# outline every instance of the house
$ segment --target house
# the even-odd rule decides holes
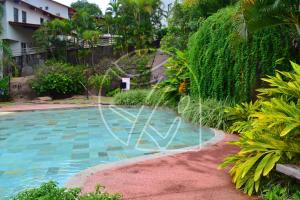
[[[0,0],[0,2],[3,6],[3,11],[2,26],[3,30],[0,39],[6,42],[9,46],[11,50],[13,57],[17,57],[25,55],[35,54],[36,52],[33,43],[32,36],[35,30],[36,30],[44,23],[48,21],[52,20],[56,18],[63,19],[69,19],[75,11],[74,9],[65,5],[59,3],[53,0]]]

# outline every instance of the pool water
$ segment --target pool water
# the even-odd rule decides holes
[[[0,116],[0,199],[7,197],[27,188],[32,188],[50,180],[58,182],[62,186],[73,175],[89,167],[101,164],[109,163],[126,159],[156,153],[165,150],[171,150],[198,145],[213,138],[214,134],[208,129],[201,129],[183,121],[173,111],[158,110],[154,111],[150,109],[127,108],[117,109],[113,107],[57,110],[21,112],[12,113],[7,115]]]

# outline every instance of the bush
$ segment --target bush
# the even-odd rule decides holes
[[[55,98],[67,96],[77,94],[81,94],[84,90],[84,85],[86,85],[86,82],[84,74],[84,66],[74,66],[64,63],[49,61],[36,72],[35,78],[32,83],[32,87],[35,92],[39,95],[47,95],[51,96]]]
[[[205,99],[192,98],[188,96],[184,96],[179,103],[178,108],[178,113],[185,119],[192,122],[192,123],[203,126],[225,130],[227,129],[227,116],[224,109],[230,105],[230,103],[226,101],[218,101],[214,99],[209,99],[203,100]]]
[[[300,111],[300,91],[299,87],[300,83],[300,66],[292,62],[293,72],[284,72],[278,71],[274,77],[270,76],[263,80],[270,84],[271,88],[267,88],[259,89],[261,99],[258,107],[254,109],[247,109],[252,112],[245,112],[250,115],[245,117],[249,119],[247,121],[243,118],[233,124],[234,130],[240,132],[240,139],[232,144],[237,145],[241,149],[239,153],[227,157],[221,167],[232,166],[230,173],[237,188],[243,188],[246,193],[252,195],[254,191],[258,192],[262,181],[271,176],[277,163],[290,163],[295,164],[300,163],[300,125],[299,121]],[[237,114],[239,117],[241,112],[237,111]]]
[[[105,89],[106,91],[110,90],[112,82],[112,77],[111,77],[108,75],[101,75],[97,74],[92,76],[89,78],[89,85],[95,89],[99,90],[101,89]]]
[[[223,100],[228,98],[236,102],[242,102],[249,101],[256,98],[256,94],[255,89],[264,86],[260,78],[269,75],[273,75],[275,67],[280,69],[281,65],[277,65],[276,61],[281,58],[290,59],[294,59],[299,58],[299,51],[295,48],[290,46],[293,40],[299,41],[299,38],[293,34],[289,27],[284,26],[275,28],[268,28],[257,32],[250,36],[247,41],[242,40],[237,30],[237,26],[236,22],[240,11],[238,7],[227,7],[206,19],[201,25],[197,33],[193,35],[189,42],[189,62],[191,69],[191,95],[203,98],[214,98],[219,100]]]
[[[120,105],[138,106],[143,105],[154,107],[157,106],[173,107],[177,106],[178,102],[173,99],[169,99],[168,97],[168,93],[164,93],[166,92],[162,90],[151,89],[153,90],[144,90],[138,89],[140,90],[132,90],[127,92],[123,92],[119,93],[114,96],[114,100],[115,104]]]
[[[42,184],[39,188],[31,189],[21,192],[14,197],[11,198],[11,200],[120,200],[121,198],[120,194],[115,194],[111,195],[105,192],[103,192],[104,187],[98,186],[96,188],[96,192],[85,194],[82,195],[80,189],[73,189],[59,188],[55,182],[47,182],[49,183]]]
[[[264,181],[262,185],[262,187],[259,192],[259,196],[264,200],[299,200],[300,198],[300,189],[297,182],[293,179],[284,175],[280,175],[274,174],[269,181]]]
[[[119,93],[115,95],[114,100],[115,104],[120,105],[127,105],[131,106],[144,105],[146,99],[149,91],[145,90],[129,90],[131,91],[123,92]]]
[[[0,80],[0,101],[5,101],[9,99],[9,77],[6,77]]]

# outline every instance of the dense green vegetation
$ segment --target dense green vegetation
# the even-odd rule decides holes
[[[187,47],[187,42],[190,36],[194,33],[201,27],[201,23],[208,17],[216,12],[221,8],[230,5],[234,4],[238,0],[209,0],[211,1],[203,0],[186,0],[181,3],[176,2],[171,11],[168,21],[167,35],[163,39],[161,43],[163,49],[167,50],[171,50],[175,48],[181,50],[185,50]]]
[[[167,80],[155,85],[151,91],[133,91],[116,95],[116,103],[124,105],[138,105],[165,106],[165,102],[172,101],[172,108],[177,108],[179,113],[183,118],[200,125],[212,127],[240,134],[240,139],[232,144],[239,146],[242,151],[227,158],[221,167],[231,166],[230,173],[237,188],[242,190],[250,195],[254,193],[260,195],[262,199],[299,199],[299,188],[295,186],[293,181],[275,173],[274,168],[278,162],[300,164],[299,127],[299,109],[300,67],[293,62],[291,66],[287,60],[299,62],[298,5],[297,1],[242,0],[233,6],[234,2],[227,2],[223,5],[214,5],[218,1],[187,0],[180,4],[176,4],[169,19],[170,25],[165,36],[162,41],[162,47],[173,53],[166,67]],[[160,92],[161,99],[157,101],[147,102],[151,95]],[[207,14],[200,9],[195,9],[200,5],[206,8]],[[188,5],[196,6],[188,10]],[[186,40],[190,40],[187,47]],[[212,10],[208,9],[212,5]],[[245,103],[233,105],[241,102]]]
[[[200,30],[191,38],[189,45],[189,56],[191,71],[191,92],[192,96],[200,96],[203,98],[215,98],[220,100],[228,98],[237,102],[248,101],[256,98],[255,89],[261,86],[260,78],[265,76],[274,74],[274,70],[277,68],[276,61],[282,58],[293,60],[299,55],[293,54],[293,48],[291,45],[292,41],[296,39],[290,29],[286,27],[265,29],[259,32],[254,33],[252,37],[247,41],[241,40],[237,32],[235,23],[237,12],[239,12],[238,8],[232,7],[221,10],[202,23]]]
[[[47,182],[49,183],[42,184],[39,188],[31,189],[21,192],[14,197],[11,198],[11,200],[120,200],[121,198],[122,197],[118,194],[112,194],[112,195],[108,193],[103,191],[104,188],[100,186],[97,186],[96,191],[92,193],[82,194],[81,195],[81,190],[77,188],[73,189],[59,188],[55,182]]]
[[[77,11],[75,12],[86,12],[90,15],[97,17],[101,17],[102,16],[102,12],[98,5],[94,3],[90,3],[86,0],[77,0],[77,1],[72,3],[71,6],[73,8]]]
[[[9,77],[5,77],[2,79],[0,79],[0,101],[5,101],[9,99]]]
[[[86,85],[86,79],[84,73],[84,66],[73,66],[68,64],[57,62],[49,61],[43,66],[41,66],[35,76],[35,78],[32,83],[32,87],[35,92],[39,95],[47,95],[51,96],[55,98],[62,97],[66,97],[71,95],[83,93],[84,89],[84,85]]]
[[[284,72],[280,71],[276,72],[276,76],[270,76],[262,80],[270,84],[271,88],[265,88],[259,89],[260,101],[257,103],[261,106],[255,106],[255,109],[251,108],[254,105],[246,107],[252,111],[248,111],[249,115],[247,116],[248,120],[240,119],[240,107],[237,107],[230,111],[238,110],[236,121],[233,125],[235,131],[240,133],[240,140],[232,143],[242,148],[239,153],[228,157],[223,164],[222,168],[232,164],[233,166],[230,173],[233,177],[233,181],[238,189],[244,187],[244,191],[250,195],[255,191],[258,192],[262,178],[269,176],[277,163],[300,163],[300,146],[299,135],[300,125],[299,121],[300,109],[300,86],[300,66],[292,62],[293,72]]]

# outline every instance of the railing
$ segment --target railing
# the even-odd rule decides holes
[[[28,55],[38,54],[47,52],[50,49],[42,49],[38,47],[29,47],[27,48],[22,48],[18,50],[12,50],[12,56],[15,57],[21,56]],[[110,37],[104,37],[100,39],[99,43],[95,45],[96,47],[99,46],[111,46],[116,43],[115,42],[114,38]],[[90,48],[90,46],[86,44],[85,43],[84,48]]]

